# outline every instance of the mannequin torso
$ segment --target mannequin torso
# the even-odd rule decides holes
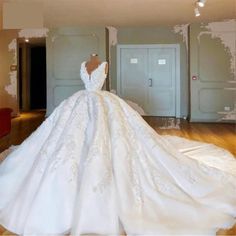
[[[101,66],[101,62],[97,54],[92,54],[91,53],[90,60],[86,62],[85,66],[88,74],[91,75],[92,72],[99,67],[100,64]],[[106,75],[108,71],[108,64],[106,64],[105,71]]]

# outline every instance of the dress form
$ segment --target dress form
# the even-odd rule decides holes
[[[91,54],[90,56],[90,60],[86,62],[85,66],[87,71],[90,76],[91,74],[94,70],[98,68],[98,67],[101,63],[101,61],[98,55],[99,54]],[[108,71],[108,65],[106,65],[105,69],[106,75]]]

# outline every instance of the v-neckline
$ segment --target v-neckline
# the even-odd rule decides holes
[[[88,74],[89,80],[90,81],[91,81],[91,77],[93,73],[97,70],[98,70],[98,68],[104,63],[102,62],[89,74],[87,70],[86,64],[86,60],[84,63],[84,68],[86,72],[87,76]]]

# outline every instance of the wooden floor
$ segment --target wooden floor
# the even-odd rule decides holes
[[[30,112],[24,113],[23,113],[18,117],[12,119],[12,130],[10,134],[10,135],[3,137],[5,138],[0,139],[0,152],[4,150],[11,145],[17,145],[19,144],[26,138],[42,123],[45,118],[45,111],[41,110],[37,111]]]
[[[165,134],[176,135],[181,137],[185,137],[190,139],[195,140],[207,142],[215,144],[228,150],[236,156],[236,128],[235,124],[209,123],[189,123],[188,121],[181,119],[164,118],[150,117],[143,117],[159,134]],[[34,112],[22,113],[20,117],[12,119],[12,129],[11,134],[1,139],[0,140],[0,152],[6,149],[11,145],[15,145],[19,144],[27,137],[41,124],[44,119],[45,113],[44,111],[32,111]],[[218,231],[217,235],[236,235],[236,226],[230,230],[222,230]],[[14,235],[2,227],[0,225],[0,235]]]
[[[149,117],[143,117],[149,124],[152,127],[160,134],[166,135],[166,134],[170,135],[174,135],[187,138],[193,140],[202,141],[212,143],[228,150],[236,157],[236,125],[232,123],[231,124],[223,123],[190,123],[186,120],[180,119],[167,118]]]

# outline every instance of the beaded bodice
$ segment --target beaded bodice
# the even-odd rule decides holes
[[[105,67],[107,62],[103,62],[94,70],[89,74],[85,66],[86,62],[84,62],[81,64],[81,68],[80,72],[81,78],[85,85],[86,90],[91,91],[96,91],[101,90],[107,75],[105,71]]]

